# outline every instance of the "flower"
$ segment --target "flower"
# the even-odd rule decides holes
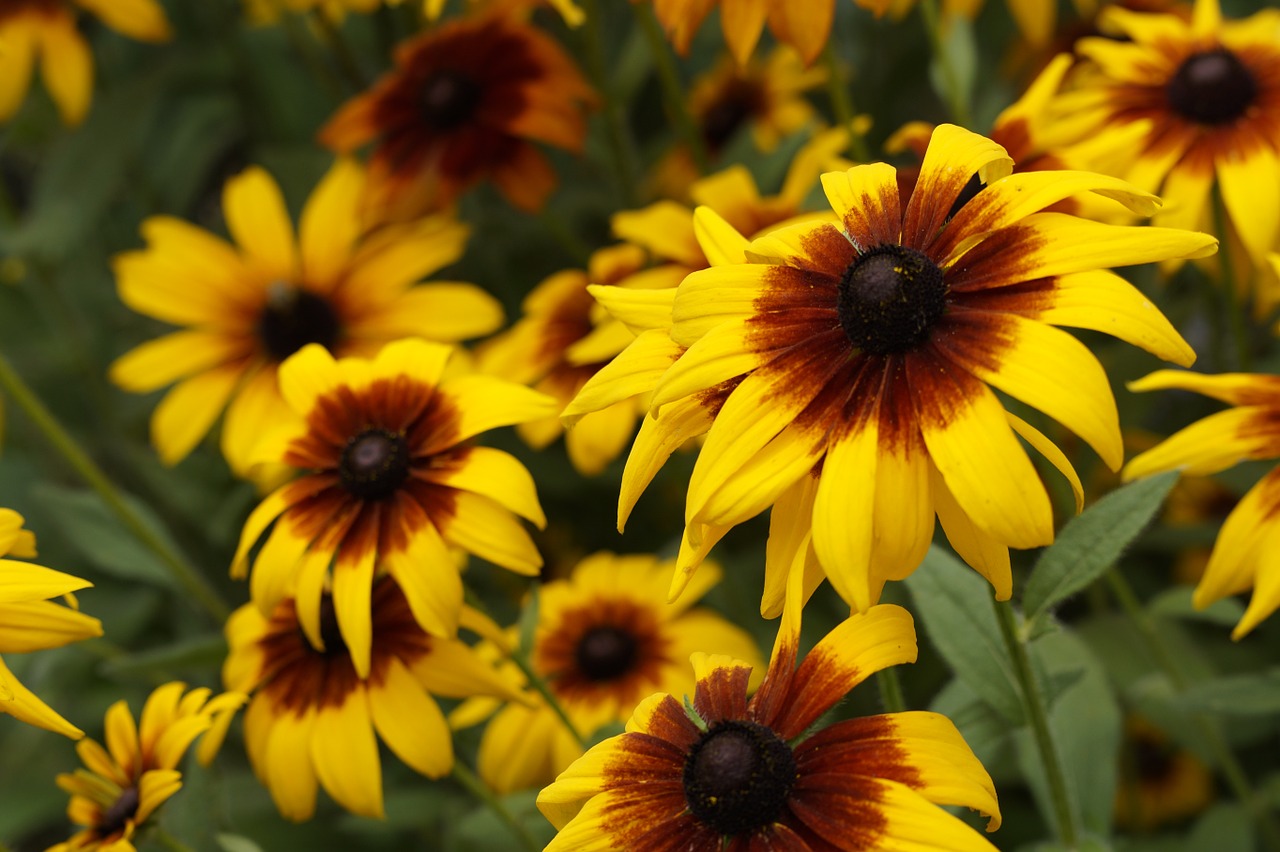
[[[1195,755],[1171,742],[1167,734],[1139,717],[1130,717],[1126,723],[1126,733],[1121,750],[1121,764],[1114,811],[1116,821],[1119,825],[1147,833],[1161,826],[1181,822],[1205,810],[1214,799],[1214,785],[1212,773]]]
[[[379,216],[398,219],[451,204],[465,189],[489,177],[511,203],[528,212],[540,209],[556,184],[556,176],[545,156],[531,143],[540,142],[579,154],[587,132],[582,108],[596,99],[593,91],[556,43],[533,27],[497,14],[449,22],[400,45],[395,54],[395,69],[378,80],[370,90],[345,103],[320,132],[321,144],[345,154],[374,141],[366,208]]]
[[[1259,264],[1280,235],[1280,201],[1273,189],[1280,184],[1280,41],[1276,38],[1280,12],[1269,8],[1241,21],[1222,21],[1218,0],[1197,0],[1190,22],[1175,14],[1144,14],[1111,7],[1101,17],[1101,26],[1123,38],[1085,38],[1078,43],[1077,52],[1088,61],[1076,73],[1077,89],[1059,96],[1054,108],[1055,120],[1087,141],[1082,148],[1092,153],[1090,165],[1164,196],[1167,206],[1154,218],[1157,224],[1180,228],[1213,230],[1212,189],[1218,187],[1228,220],[1252,259]]]
[[[656,692],[687,693],[694,684],[687,662],[691,653],[701,650],[727,654],[756,668],[759,661],[755,644],[747,633],[706,608],[690,609],[720,578],[716,568],[676,605],[666,604],[666,591],[673,562],[646,555],[616,555],[602,551],[582,559],[568,579],[549,582],[540,589],[538,618],[529,661],[572,721],[578,734],[589,737],[607,723],[623,724],[641,700]],[[545,785],[583,753],[580,744],[545,701],[531,705],[509,703],[488,721],[479,747],[477,770],[498,794]],[[481,699],[463,704],[450,721],[474,720],[490,714],[498,703]],[[517,641],[514,629],[509,638]]]
[[[203,765],[211,761],[236,710],[245,703],[246,696],[231,692],[212,697],[207,687],[187,691],[184,683],[172,682],[158,688],[146,699],[139,727],[123,699],[110,706],[105,717],[106,748],[91,739],[83,739],[75,746],[85,768],[57,776],[57,785],[72,796],[67,811],[70,820],[83,828],[69,840],[51,847],[47,852],[74,852],[78,850],[102,850],[112,852],[134,852],[133,839],[155,811],[182,787],[181,772],[176,768],[194,741],[206,733],[197,753]]]
[[[89,109],[93,85],[93,65],[90,47],[77,28],[76,7],[92,12],[108,27],[133,39],[151,42],[167,41],[172,35],[162,7],[154,0],[134,0],[125,4],[114,0],[6,0],[0,7],[0,73],[0,122],[12,118],[25,100],[34,64],[39,54],[44,82],[65,125],[79,125]]]
[[[559,831],[547,852],[574,849],[679,849],[706,851],[925,848],[945,850],[994,850],[975,830],[936,805],[961,805],[989,815],[988,831],[999,827],[1000,814],[992,781],[949,719],[933,712],[906,712],[851,719],[813,728],[818,719],[868,676],[889,666],[916,660],[917,649],[911,615],[897,605],[880,605],[844,620],[811,650],[797,669],[800,602],[793,583],[771,662],[756,694],[747,700],[751,666],[727,656],[696,653],[691,658],[698,682],[691,701],[660,692],[639,705],[623,733],[595,746],[538,795],[537,806]]]
[[[226,408],[221,446],[234,471],[244,475],[257,437],[287,413],[276,378],[279,364],[308,343],[318,343],[339,355],[373,355],[383,343],[412,335],[449,343],[489,333],[502,324],[502,311],[496,300],[472,284],[413,284],[461,257],[469,229],[447,217],[432,217],[364,232],[356,210],[366,181],[365,170],[352,160],[338,160],[307,200],[297,239],[280,188],[266,172],[254,166],[227,182],[223,192],[223,211],[236,247],[184,221],[165,216],[151,217],[141,227],[149,247],[117,256],[113,264],[122,301],[138,312],[185,328],[133,349],[111,365],[111,379],[126,390],[145,393],[178,381],[156,408],[151,421],[152,440],[165,463],[175,464],[190,452]]]
[[[377,570],[396,578],[419,625],[434,635],[449,637],[456,632],[464,591],[448,544],[520,573],[535,576],[542,560],[516,514],[542,527],[545,521],[530,474],[512,455],[472,444],[469,440],[488,429],[545,416],[552,411],[552,400],[529,389],[491,377],[472,375],[441,378],[453,348],[412,339],[389,344],[372,360],[350,358],[337,361],[321,346],[310,344],[282,366],[279,379],[285,399],[303,423],[280,428],[259,445],[262,458],[308,472],[269,494],[247,519],[233,563],[233,575],[244,576],[251,549],[274,522],[252,564],[251,595],[261,614],[269,617],[296,582],[298,618],[314,647],[324,648],[321,613],[322,590],[330,578],[336,621],[360,678],[369,677],[372,634],[369,603]]]
[[[1162,369],[1128,385],[1132,391],[1182,389],[1199,393],[1235,406],[1189,425],[1155,447],[1133,458],[1122,471],[1126,481],[1177,468],[1187,475],[1204,476],[1224,470],[1244,459],[1266,459],[1280,457],[1280,376],[1235,373],[1214,376]],[[1280,571],[1274,569],[1272,538],[1280,529],[1280,467],[1275,468],[1252,487],[1227,516],[1193,596],[1193,603],[1199,610],[1224,597],[1254,588],[1250,603],[1232,635],[1238,641],[1280,606]]]
[[[337,625],[333,598],[326,592],[321,599],[320,633],[324,644],[316,645],[306,637],[294,599],[285,597],[266,618],[250,603],[235,611],[225,627],[230,649],[222,674],[227,688],[253,693],[245,718],[245,742],[256,775],[269,790],[283,817],[298,822],[312,817],[319,785],[346,809],[363,816],[382,817],[383,799],[377,737],[406,764],[430,778],[441,778],[453,768],[453,752],[449,728],[431,693],[455,697],[487,694],[518,701],[520,697],[463,642],[427,635],[415,620],[403,591],[390,577],[375,582],[371,598],[371,660],[367,675],[357,673]]]
[[[1010,175],[1011,161],[996,143],[948,124],[936,129],[912,195],[901,199],[895,169],[882,163],[823,175],[823,186],[839,222],[808,221],[776,229],[748,243],[710,210],[698,210],[699,239],[717,265],[689,275],[675,292],[670,339],[687,349],[662,377],[652,399],[654,412],[676,403],[714,419],[689,481],[685,536],[704,542],[784,499],[790,517],[811,518],[813,551],[839,594],[860,612],[875,603],[885,580],[905,578],[919,564],[932,538],[935,512],[955,550],[991,582],[999,599],[1008,599],[1013,588],[1007,548],[1043,546],[1054,539],[1050,499],[1017,436],[1021,436],[1067,475],[1082,503],[1078,479],[1058,447],[1003,407],[992,386],[1046,413],[1087,441],[1113,470],[1123,461],[1117,413],[1106,375],[1088,349],[1054,324],[1101,330],[1183,365],[1195,355],[1154,305],[1106,267],[1212,253],[1217,241],[1206,235],[1173,230],[1105,225],[1042,209],[1073,195],[1094,191],[1149,215],[1157,199],[1115,178],[1083,172],[1032,172]],[[975,173],[985,187],[965,203],[963,193]],[[696,565],[695,560],[680,564],[672,595]]]
[[[318,9],[333,17],[339,17],[346,11],[370,13],[382,6],[398,6],[406,4],[406,0],[246,0],[250,7],[250,17],[260,23],[271,23],[278,19],[283,8],[295,12]],[[569,26],[576,27],[585,21],[585,13],[571,0],[546,0],[547,4],[555,8]],[[428,20],[435,22],[441,15],[445,6],[445,0],[422,0],[421,7]],[[495,0],[507,8],[535,7],[541,5],[542,0]]]
[[[64,595],[74,604],[71,593],[92,586],[90,582],[49,568],[5,558],[0,560],[0,654],[20,653],[60,647],[76,641],[102,635],[101,622],[72,608],[55,604],[49,599]],[[81,737],[83,733],[24,687],[0,659],[0,713],[6,713],[23,722],[73,738]],[[35,558],[35,538],[31,532],[23,529],[24,518],[12,509],[0,508],[0,556]]]

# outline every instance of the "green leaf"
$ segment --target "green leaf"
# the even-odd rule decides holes
[[[1212,849],[1216,852],[1252,852],[1257,848],[1254,835],[1253,824],[1246,809],[1237,803],[1218,805],[1209,810],[1198,820],[1188,834],[1185,849],[1189,852]]]
[[[1029,620],[1037,618],[1050,607],[1086,587],[1114,564],[1126,547],[1130,545],[1156,513],[1178,478],[1178,472],[1169,472],[1132,483],[1107,495],[1080,515],[1066,524],[1054,544],[1041,554],[1025,590],[1024,607]]]
[[[920,567],[905,581],[914,601],[926,634],[939,654],[944,658],[958,678],[1011,723],[1023,722],[1023,706],[1013,664],[1009,657],[994,614],[991,587],[980,575],[945,551],[933,546],[929,551]]]
[[[161,645],[156,648],[109,660],[102,665],[102,672],[109,677],[157,676],[167,680],[174,679],[178,673],[194,670],[217,671],[228,652],[226,641],[221,633],[212,633]]]
[[[254,841],[241,835],[225,833],[218,833],[215,838],[222,852],[263,852],[262,848]]]
[[[1229,627],[1233,627],[1244,616],[1245,606],[1236,598],[1224,598],[1203,609],[1198,609],[1192,604],[1193,589],[1189,586],[1168,589],[1158,594],[1147,603],[1148,612],[1155,616],[1170,617],[1191,620],[1197,620]]]
[[[1231,715],[1272,715],[1280,713],[1280,668],[1273,668],[1264,672],[1218,678],[1198,683],[1183,692],[1179,700],[1191,709],[1212,713]]]

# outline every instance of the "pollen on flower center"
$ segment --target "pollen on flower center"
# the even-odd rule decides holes
[[[941,269],[922,253],[907,247],[890,244],[876,247],[858,257],[845,271],[840,284],[837,302],[838,318],[850,342],[863,352],[878,355],[897,353],[911,349],[926,339],[931,328],[945,310],[947,289]]]
[[[1258,85],[1252,73],[1232,51],[1221,48],[1193,54],[1184,61],[1167,85],[1167,97],[1172,108],[1184,117],[1202,124],[1225,124],[1239,118],[1253,102],[1258,92]]]
[[[257,328],[260,340],[272,358],[282,361],[310,343],[317,343],[332,351],[338,340],[341,329],[338,317],[330,303],[322,297],[283,282],[274,282],[267,288],[267,302],[260,317]]]
[[[792,749],[769,728],[752,722],[735,720],[717,723],[691,747],[683,771],[683,784],[687,804],[694,817],[720,834],[731,836],[750,832],[773,821],[781,814],[796,779],[797,771]]]
[[[128,821],[135,817],[140,800],[139,792],[136,787],[129,787],[123,791],[114,803],[104,812],[97,831],[101,837],[105,838],[122,831],[126,828]]]
[[[338,467],[343,486],[352,494],[366,500],[382,499],[391,495],[401,486],[408,476],[410,468],[410,462],[407,444],[403,436],[380,428],[370,428],[352,438],[344,449]]]
[[[476,107],[482,89],[471,77],[456,71],[446,69],[437,71],[430,76],[423,87],[421,104],[425,121],[437,130],[450,130],[460,125],[470,118]]]
[[[608,681],[624,675],[631,670],[635,662],[638,650],[635,636],[614,626],[600,626],[591,629],[582,636],[575,650],[575,658],[579,672],[592,681]]]

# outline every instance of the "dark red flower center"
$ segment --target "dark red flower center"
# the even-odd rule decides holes
[[[380,428],[370,428],[351,439],[342,454],[338,467],[343,486],[356,497],[367,500],[377,500],[393,495],[409,476],[410,462],[407,443],[403,436]]]
[[[746,80],[734,79],[704,113],[701,122],[701,130],[708,148],[713,152],[719,151],[729,142],[750,117],[762,108],[762,92],[758,85]]]
[[[587,679],[597,682],[614,680],[630,672],[636,660],[638,649],[635,637],[626,631],[613,626],[598,626],[587,631],[580,639],[575,650],[575,657],[578,669]]]
[[[469,76],[455,70],[443,69],[435,72],[428,77],[421,91],[421,106],[424,119],[433,129],[444,131],[458,127],[470,118],[478,105],[481,88],[477,82]]]
[[[97,829],[100,838],[107,838],[124,831],[127,826],[128,821],[135,817],[139,803],[139,790],[135,787],[129,787],[123,791],[114,803],[104,812],[101,823]]]
[[[724,836],[742,835],[757,830],[773,821],[781,815],[797,777],[797,769],[791,747],[769,728],[749,721],[733,720],[716,723],[691,747],[684,766],[683,785],[689,810],[697,820]]]
[[[1181,115],[1194,122],[1213,125],[1229,123],[1239,118],[1254,101],[1258,93],[1257,81],[1252,73],[1234,53],[1223,48],[1193,54],[1184,61],[1168,84],[1166,91],[1170,106]]]
[[[1156,782],[1166,780],[1171,772],[1173,765],[1173,756],[1172,751],[1167,745],[1144,738],[1139,738],[1134,745],[1134,765],[1138,778],[1143,781]]]
[[[945,310],[947,289],[941,269],[922,253],[908,247],[893,244],[878,246],[859,256],[845,271],[840,284],[837,303],[839,321],[850,342],[861,351],[878,356],[908,351],[927,339],[930,330]]]
[[[331,304],[322,297],[282,282],[275,282],[268,287],[266,304],[258,322],[258,334],[263,345],[274,360],[282,361],[310,343],[317,343],[332,351],[337,343],[341,330],[339,319]]]

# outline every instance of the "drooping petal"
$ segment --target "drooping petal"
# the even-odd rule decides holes
[[[378,749],[365,689],[361,686],[340,703],[327,705],[318,709],[310,742],[312,759],[318,779],[325,789],[342,806],[356,815],[377,818],[383,818],[382,782]]]
[[[441,778],[453,768],[453,753],[451,736],[443,714],[435,701],[422,687],[399,659],[391,658],[384,671],[382,683],[369,686],[369,698],[372,720],[378,733],[393,753],[412,768],[430,778]]]

